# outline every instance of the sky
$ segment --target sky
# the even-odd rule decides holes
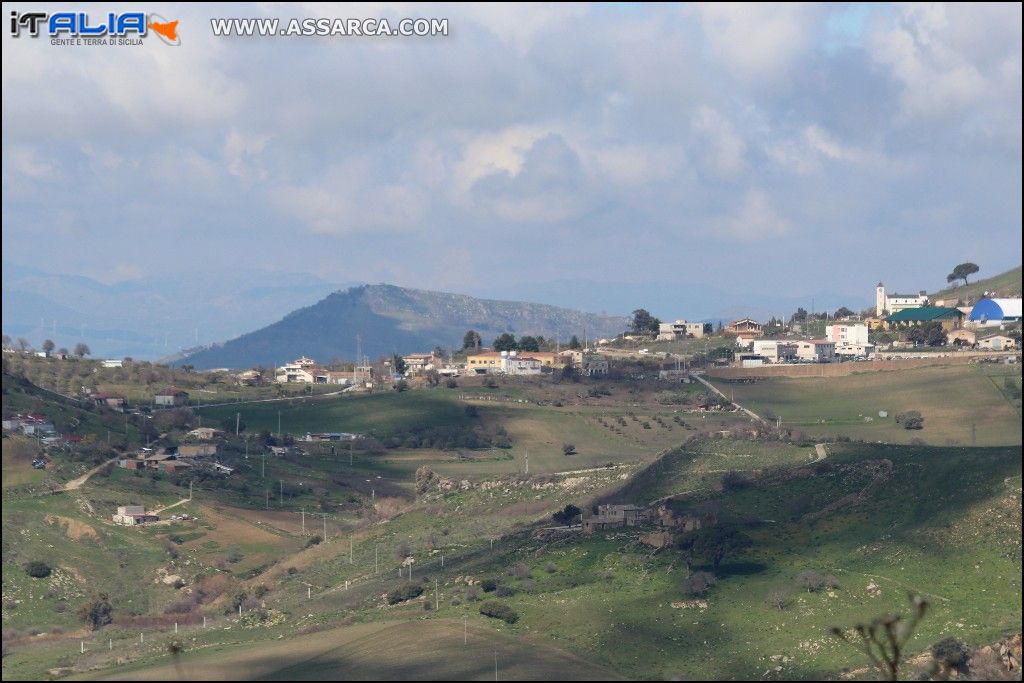
[[[734,308],[767,292],[781,300],[832,300],[867,306],[880,279],[896,290],[939,289],[954,265],[970,259],[989,276],[1021,263],[1021,5],[555,5],[275,4],[182,6],[156,3],[143,9],[179,22],[180,47],[149,38],[139,47],[66,47],[3,32],[2,248],[5,262],[107,282],[258,274],[267,283],[297,274],[328,282],[380,282],[504,298],[524,298],[619,313],[644,305],[666,318]],[[209,17],[448,18],[449,36],[214,38]],[[139,5],[4,4],[17,11],[75,9],[99,16]]]

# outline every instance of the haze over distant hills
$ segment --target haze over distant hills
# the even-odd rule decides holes
[[[325,362],[335,358],[354,359],[357,355],[357,334],[361,337],[363,354],[371,358],[392,353],[427,352],[438,346],[448,349],[461,346],[463,335],[469,329],[479,331],[486,345],[503,332],[568,339],[572,335],[599,337],[612,336],[622,331],[629,321],[624,317],[589,313],[542,304],[481,299],[466,295],[428,291],[381,284],[360,286],[333,293],[311,306],[294,311],[276,323],[224,343],[181,357],[174,364],[190,364],[200,368],[223,367],[246,367],[258,364],[275,365],[303,354]]]
[[[340,287],[352,286],[353,282],[329,282],[308,274],[270,273],[254,269],[244,273],[203,272],[202,276],[183,274],[152,276],[108,285],[87,277],[53,273],[4,261],[2,273],[2,331],[13,338],[24,337],[37,348],[46,337],[68,348],[84,340],[98,357],[157,359],[184,349],[232,337],[279,318],[302,302],[313,301]]]

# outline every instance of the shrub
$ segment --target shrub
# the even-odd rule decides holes
[[[826,587],[827,583],[826,578],[813,570],[806,570],[796,575],[796,582],[799,587],[810,592],[816,592],[821,590]]]
[[[521,562],[515,564],[512,569],[512,577],[519,579],[525,579],[530,577],[531,573],[528,565]]]
[[[782,610],[788,606],[789,602],[789,596],[787,591],[781,588],[777,588],[769,591],[765,599],[766,604],[777,609]]]
[[[113,609],[111,605],[107,594],[102,592],[96,594],[90,601],[82,605],[79,609],[79,617],[91,625],[92,630],[96,630],[112,622]]]
[[[475,586],[470,586],[466,592],[466,601],[477,601],[479,594],[479,589]]]
[[[545,571],[549,574],[557,571],[557,566],[554,562],[548,561],[545,566]]]
[[[525,592],[532,592],[535,588],[536,585],[534,580],[530,579],[527,579],[522,582],[522,590]]]
[[[313,535],[308,539],[304,545],[305,548],[309,548],[319,544],[323,541],[320,535]]]
[[[737,491],[742,490],[750,486],[750,482],[746,475],[735,470],[731,470],[722,477],[722,485],[724,490],[729,491]]]
[[[422,585],[414,583],[405,583],[387,594],[387,600],[388,604],[392,605],[407,601],[420,596],[423,592]]]
[[[970,656],[970,650],[965,644],[953,637],[947,637],[932,646],[931,651],[932,655],[936,661],[948,667],[960,669],[966,665]]]
[[[574,444],[568,442],[563,444],[562,450],[564,455],[567,456],[573,455],[577,452]]]
[[[31,561],[25,565],[25,571],[28,576],[35,578],[46,578],[50,576],[52,572],[52,568],[44,562],[36,560],[35,561]]]
[[[479,609],[480,614],[485,616],[502,620],[509,624],[517,623],[519,616],[509,605],[498,601],[492,600],[483,603]]]
[[[899,413],[894,417],[897,424],[901,424],[906,430],[918,430],[923,429],[924,418],[919,411],[913,410]]]
[[[296,567],[292,566],[287,568],[287,574],[290,575],[294,575],[298,573],[298,569]]]
[[[716,577],[711,573],[703,571],[699,571],[693,573],[684,580],[682,584],[682,589],[685,594],[693,596],[704,595],[716,583]]]
[[[454,389],[458,387],[458,383],[456,379],[452,378],[448,378],[446,382],[446,387],[449,389]]]
[[[226,557],[227,561],[234,564],[240,562],[243,558],[242,553],[237,549],[231,549],[228,553]]]
[[[568,504],[561,510],[552,515],[553,520],[557,523],[565,525],[571,525],[576,518],[582,513],[581,509],[574,505]]]
[[[269,591],[268,586],[261,584],[254,588],[254,596],[258,599],[263,598]]]
[[[480,581],[480,586],[483,591],[488,593],[493,592],[497,589],[499,584],[497,580],[493,578],[487,578]]]
[[[499,585],[495,591],[495,595],[498,597],[504,597],[502,598],[512,597],[517,592],[514,586],[504,585]]]

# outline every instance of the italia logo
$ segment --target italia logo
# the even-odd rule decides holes
[[[139,12],[116,13],[111,11],[101,18],[90,18],[86,12],[59,12],[55,13],[10,11],[10,33],[12,37],[20,37],[24,33],[36,39],[41,33],[52,39],[91,39],[96,40],[108,38],[144,38],[151,32],[167,45],[178,46],[182,43],[178,34],[178,20],[170,21],[159,15]]]

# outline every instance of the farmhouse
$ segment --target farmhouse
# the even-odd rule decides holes
[[[940,323],[943,329],[948,332],[960,327],[963,313],[955,308],[928,306],[912,308],[907,308],[886,317],[886,329],[903,329],[935,322]]]
[[[648,521],[647,509],[633,504],[607,504],[598,506],[596,514],[583,517],[583,533],[592,533],[596,531],[611,528],[640,526]]]
[[[763,329],[761,324],[749,318],[744,318],[732,321],[725,327],[725,333],[732,335],[742,335],[762,336]]]
[[[189,400],[189,394],[182,390],[171,387],[156,394],[154,398],[154,404],[163,407],[174,407],[187,405]]]
[[[216,455],[217,451],[217,444],[213,443],[201,443],[197,444],[182,444],[177,447],[177,457],[207,457]]]
[[[710,323],[690,322],[681,319],[671,323],[659,323],[659,329],[658,340],[674,340],[688,337],[701,338],[712,332],[712,327]]]
[[[406,365],[406,371],[410,374],[418,374],[434,368],[437,362],[436,356],[432,353],[417,353],[403,356],[402,359]]]
[[[579,349],[571,349],[560,352],[559,356],[563,359],[563,363],[569,365],[582,375],[591,376],[603,376],[608,374],[609,370],[609,364],[607,359],[597,354],[589,353]]]
[[[961,328],[948,334],[947,339],[948,343],[959,346],[975,346],[977,339],[977,333],[971,329]]]
[[[483,374],[501,372],[508,374],[539,374],[542,368],[560,366],[564,362],[559,355],[553,352],[522,352],[525,356],[519,356],[517,351],[489,351],[468,356],[466,362],[466,370],[472,374]],[[507,358],[517,358],[523,359],[528,358],[537,363],[537,371],[533,372],[532,363],[509,363]]]
[[[95,392],[89,395],[89,400],[97,406],[101,407],[106,406],[118,410],[123,411],[126,405],[126,400],[124,396],[110,393]]]
[[[973,326],[999,326],[1008,323],[1020,322],[1022,315],[1022,298],[999,298],[995,299],[987,298],[978,301],[971,310],[968,316],[969,323]]]
[[[112,515],[112,521],[117,524],[132,526],[140,525],[145,523],[159,521],[159,516],[152,514],[146,514],[144,506],[138,505],[129,505],[127,506],[119,506],[116,513]]]
[[[1014,338],[1004,335],[995,335],[978,340],[978,347],[982,349],[996,351],[1002,351],[1017,348],[1017,344]]]
[[[513,351],[503,358],[501,368],[505,374],[514,375],[539,375],[542,371],[542,361],[531,356],[519,356]]]
[[[211,440],[221,434],[221,430],[209,427],[199,427],[186,433],[186,438],[205,441]]]

